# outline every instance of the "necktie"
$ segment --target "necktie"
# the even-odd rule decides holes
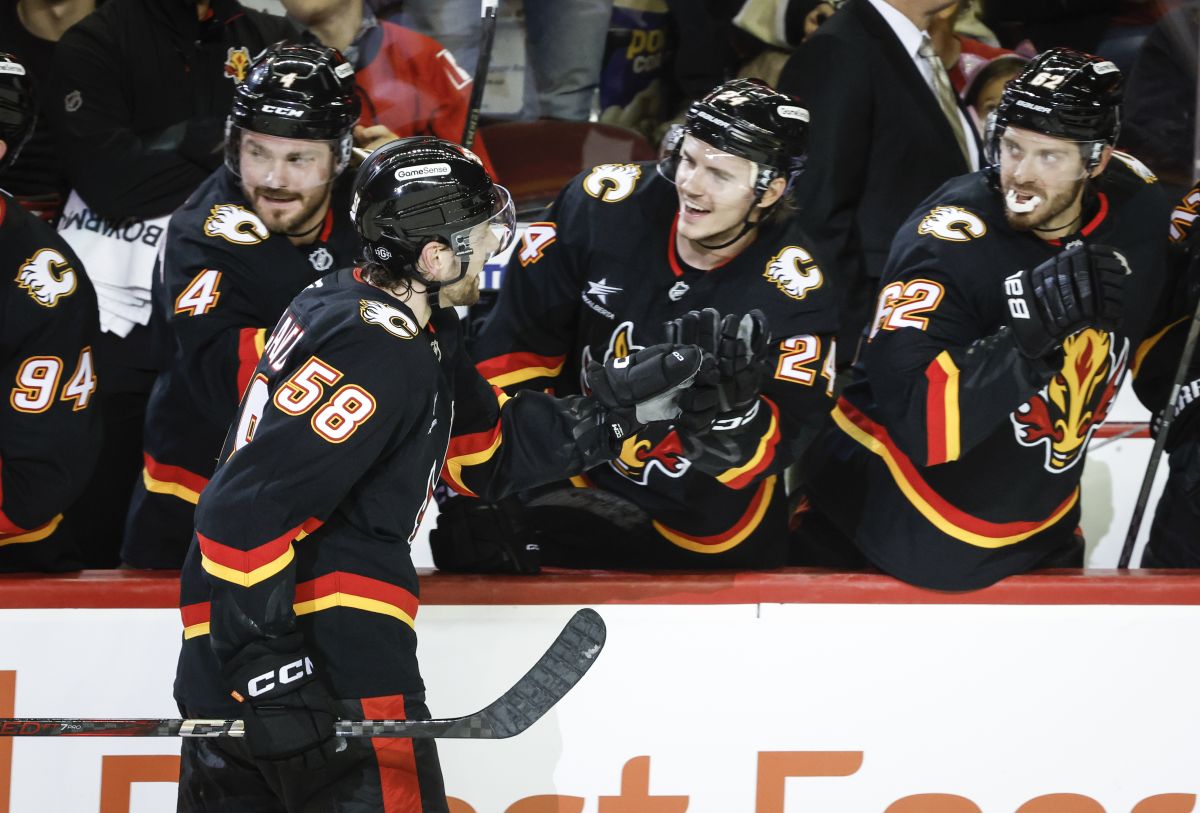
[[[971,164],[970,153],[953,89],[946,71],[932,44],[930,37],[925,33],[917,53],[928,63],[932,77],[932,88],[939,104],[950,125],[968,166]]]

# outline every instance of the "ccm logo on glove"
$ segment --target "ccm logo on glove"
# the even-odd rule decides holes
[[[281,686],[294,682],[307,675],[313,674],[313,665],[308,656],[280,667],[277,671],[267,672],[250,680],[247,685],[247,690],[250,697],[256,697],[270,691],[276,687],[275,678]]]

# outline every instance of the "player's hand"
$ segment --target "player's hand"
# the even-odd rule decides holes
[[[666,324],[667,340],[682,343],[695,344],[715,358],[719,379],[717,412],[723,419],[742,415],[755,404],[761,391],[765,359],[770,342],[770,334],[765,317],[760,310],[755,309],[743,315],[728,314],[723,317],[713,308],[694,310]]]
[[[611,359],[602,366],[594,361],[587,366],[585,378],[593,398],[601,407],[601,419],[610,432],[613,440],[619,443],[649,423],[675,420],[681,413],[679,402],[683,391],[693,383],[703,363],[703,353],[697,346],[661,344],[645,348],[629,356]]]
[[[1044,358],[1060,346],[1066,338],[1088,326],[1110,331],[1118,327],[1122,315],[1125,280],[1131,271],[1123,255],[1111,247],[1099,245],[1079,245],[1063,251],[1031,270],[1022,271],[1005,278],[1004,289],[1008,302],[1009,322],[1018,347],[1025,356],[1035,359]]]
[[[355,146],[369,153],[399,138],[400,137],[384,125],[373,125],[369,126],[355,125],[352,132]]]
[[[290,770],[311,770],[323,766],[333,754],[345,747],[344,741],[334,736],[334,723],[337,717],[333,700],[316,674],[311,660],[303,651],[299,634],[294,633],[285,637],[248,645],[225,669],[234,698],[239,701],[245,728],[245,740],[252,755],[258,759],[283,763]]]

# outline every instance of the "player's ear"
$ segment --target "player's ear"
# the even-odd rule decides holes
[[[442,277],[441,272],[446,263],[444,255],[450,255],[448,248],[435,240],[429,240],[421,249],[417,258],[417,269],[424,278],[435,281]]]
[[[783,196],[787,184],[786,179],[779,177],[775,177],[770,183],[762,198],[758,204],[759,207],[765,208],[774,205]]]
[[[1111,158],[1114,149],[1110,145],[1105,145],[1102,150],[1099,161],[1089,174],[1089,178],[1095,178],[1104,172]]]

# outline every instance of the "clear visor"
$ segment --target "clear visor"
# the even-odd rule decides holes
[[[682,194],[697,198],[705,198],[714,203],[738,203],[753,195],[758,168],[757,164],[745,158],[722,151],[690,135],[684,135],[677,151],[660,161],[659,170],[661,175],[676,185]]]
[[[455,254],[464,260],[468,258],[474,263],[483,263],[506,249],[513,241],[516,230],[516,215],[511,196],[505,187],[496,184],[497,200],[490,218],[451,234],[451,247]]]
[[[239,126],[230,126],[226,142],[226,165],[247,187],[301,192],[327,185],[334,179],[343,167],[343,162],[339,161],[340,144],[338,140],[304,140],[271,136],[245,129]]]
[[[992,160],[999,164],[1002,176],[1013,180],[1074,181],[1085,178],[1103,150],[1104,141],[1076,141],[1009,127],[992,140]]]

